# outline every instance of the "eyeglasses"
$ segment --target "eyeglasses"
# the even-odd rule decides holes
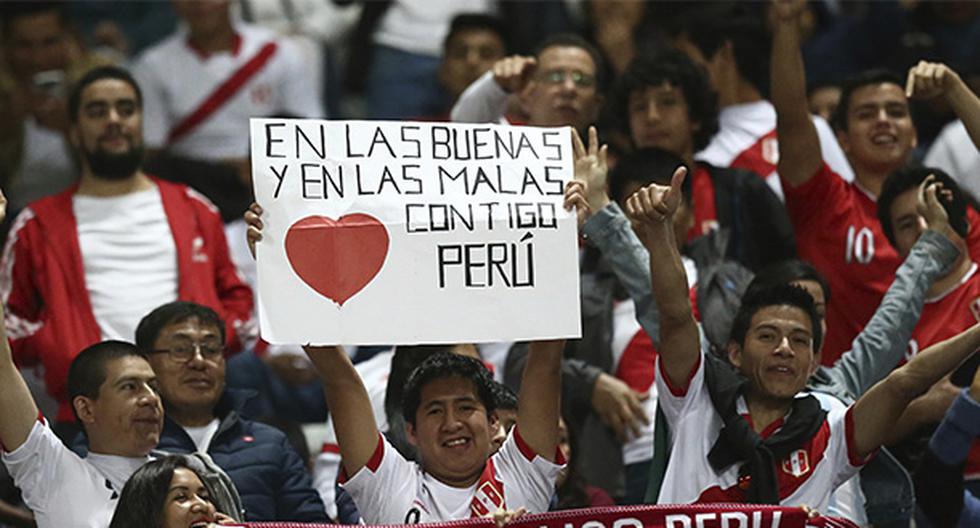
[[[590,88],[595,86],[596,82],[596,77],[576,70],[567,71],[561,70],[549,70],[541,73],[538,77],[542,82],[553,85],[563,84],[569,77],[575,85],[580,88]]]
[[[190,361],[198,352],[204,360],[215,361],[223,355],[224,348],[221,344],[215,343],[181,343],[166,349],[158,349],[149,351],[152,353],[167,353],[176,362],[184,363]]]

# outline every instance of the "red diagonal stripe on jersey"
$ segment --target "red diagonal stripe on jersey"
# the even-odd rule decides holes
[[[172,128],[168,136],[168,143],[172,143],[187,135],[220,108],[232,97],[257,73],[263,68],[274,55],[278,47],[275,42],[269,42],[261,48],[257,54],[244,64],[227,79],[216,89],[193,111]]]

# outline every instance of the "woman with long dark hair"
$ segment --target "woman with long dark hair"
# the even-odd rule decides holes
[[[224,524],[236,522],[233,518],[219,511],[215,505],[222,492],[208,476],[208,469],[202,461],[192,455],[168,455],[145,464],[126,482],[109,528],[201,528],[215,524]]]

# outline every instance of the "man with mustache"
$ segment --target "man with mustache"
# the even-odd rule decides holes
[[[141,315],[166,302],[182,299],[213,307],[227,322],[227,345],[235,351],[249,332],[253,302],[251,290],[243,283],[229,256],[221,220],[211,204],[188,188],[155,179],[142,171],[142,97],[138,86],[128,72],[116,67],[99,67],[81,77],[69,96],[69,139],[80,154],[82,170],[79,185],[65,192],[32,203],[15,219],[1,265],[0,286],[14,358],[20,365],[43,364],[48,392],[60,402],[56,428],[67,438],[73,433],[71,408],[67,395],[66,378],[69,363],[82,348],[106,339],[131,339]]]

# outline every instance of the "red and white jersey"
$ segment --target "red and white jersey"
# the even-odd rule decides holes
[[[828,328],[823,346],[822,363],[829,366],[850,348],[850,344],[874,313],[893,280],[901,259],[884,234],[877,216],[876,198],[856,181],[847,183],[824,163],[814,176],[798,187],[785,186],[786,207],[795,231],[799,257],[813,264],[830,284],[831,294],[826,317]],[[967,210],[970,227],[967,243],[973,256],[980,254],[980,216],[971,208]]]
[[[554,491],[555,480],[566,462],[556,448],[556,464],[536,455],[520,436],[519,429],[515,427],[498,452],[488,459],[483,472],[477,483],[467,488],[457,488],[446,485],[427,473],[418,464],[405,460],[380,434],[377,448],[365,467],[341,484],[350,494],[367,524],[416,524],[482,517],[499,509],[515,510],[523,506],[531,513],[547,512]]]
[[[33,511],[38,527],[80,527],[103,528],[109,525],[125,482],[149,457],[135,458],[91,454],[83,459],[67,448],[51,430],[44,419],[39,417],[24,444],[9,453],[4,450],[2,458],[17,487],[22,491],[24,503]]]
[[[660,406],[670,427],[673,446],[658,503],[671,504],[714,502],[737,503],[745,502],[744,492],[739,485],[739,464],[734,464],[719,474],[712,468],[707,457],[723,426],[722,418],[714,409],[705,380],[705,359],[702,355],[694,370],[686,392],[671,386],[658,362],[656,377]],[[830,411],[817,432],[806,444],[777,463],[776,473],[779,489],[780,504],[786,506],[808,505],[820,511],[826,511],[833,491],[857,473],[864,462],[853,453],[853,422],[849,409]],[[760,434],[764,438],[776,432],[783,423],[778,420]],[[738,411],[751,421],[744,400],[738,402]]]
[[[134,74],[142,88],[144,103],[144,139],[149,148],[167,148],[174,154],[194,159],[214,161],[246,158],[249,153],[249,118],[277,115],[304,118],[321,118],[324,113],[319,93],[310,87],[315,86],[312,70],[304,66],[302,52],[295,44],[279,37],[274,32],[255,26],[240,24],[235,26],[236,42],[232,51],[207,54],[195,49],[189,44],[186,30],[182,29],[142,54],[134,65]],[[188,131],[173,139],[172,134],[179,127],[184,128],[192,124]],[[226,95],[216,99],[212,96],[221,87]]]
[[[765,99],[756,102],[727,106],[719,111],[719,131],[715,134],[706,148],[696,154],[695,158],[715,166],[738,168],[750,170],[764,177],[769,185],[779,197],[784,197],[776,168],[779,159],[778,142],[776,135],[776,112],[772,104]],[[830,127],[823,118],[812,116],[817,130],[823,157],[835,172],[849,181],[854,179],[852,170]]]
[[[925,300],[919,321],[914,330],[910,341],[906,359],[910,359],[919,352],[932,345],[952,337],[962,332],[980,322],[980,275],[977,274],[978,266],[974,263],[958,284],[947,291]]]

